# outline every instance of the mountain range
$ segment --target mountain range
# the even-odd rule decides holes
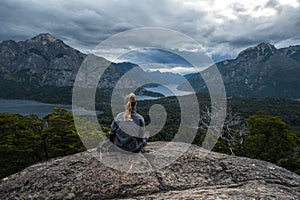
[[[221,61],[215,64],[219,71],[222,77],[226,91],[227,96],[265,97],[294,98],[300,98],[300,45],[277,49],[276,47],[268,43],[261,43],[254,47],[251,47],[239,53],[239,55],[234,59]],[[212,66],[198,74],[194,74],[188,78],[189,82],[196,91],[200,92],[207,91],[207,88],[202,76],[211,72],[213,67]],[[183,83],[177,87],[182,90],[187,90],[187,83]]]
[[[0,42],[0,98],[22,98],[41,100],[37,97],[45,96],[45,90],[50,99],[53,98],[59,99],[62,92],[70,93],[66,96],[71,96],[71,92],[78,70],[82,63],[88,55],[81,52],[67,45],[61,40],[56,38],[48,33],[44,33],[27,40],[18,42],[11,40]],[[251,47],[243,51],[234,59],[221,61],[216,64],[222,76],[224,83],[227,95],[234,96],[263,97],[300,98],[300,46],[294,46],[278,49],[272,45],[267,43],[261,43],[255,47]],[[183,90],[187,89],[186,77],[196,91],[201,92],[207,91],[205,83],[202,78],[201,74],[210,72],[210,67],[200,74],[189,74],[183,77],[178,74],[170,73],[164,73],[157,71],[147,72],[142,70],[138,65],[129,62],[115,63],[109,61],[101,57],[96,59],[111,63],[102,76],[98,84],[98,88],[111,90],[122,76],[127,72],[133,69],[137,70],[141,82],[147,79],[152,80],[155,84],[155,78],[161,80],[161,84],[179,84],[178,89]],[[125,87],[134,85],[133,81],[126,81],[123,83]]]

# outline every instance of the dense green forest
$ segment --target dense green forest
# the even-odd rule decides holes
[[[299,137],[300,123],[300,102],[295,100],[277,99],[233,98],[227,98],[228,112],[223,129],[222,134],[213,150],[222,153],[231,154],[264,160],[271,162],[300,174],[300,141]],[[74,123],[73,115],[64,109],[55,109],[54,112],[43,118],[39,118],[35,115],[23,116],[16,114],[12,114],[4,113],[0,114],[0,177],[2,178],[14,173],[32,164],[50,159],[56,157],[72,154],[86,150],[81,141],[77,133]],[[149,108],[155,104],[161,104],[165,109],[167,113],[167,117],[166,122],[162,130],[151,138],[150,141],[170,141],[177,132],[180,124],[180,106],[176,97],[167,97],[162,99],[142,101],[138,103],[138,112],[145,117],[146,125],[150,123]],[[199,93],[197,96],[201,113],[200,112],[201,119],[199,125],[198,131],[193,143],[200,146],[206,134],[207,128],[206,124],[210,121],[210,99],[208,95]],[[103,128],[104,133],[97,130],[92,131],[85,137],[102,137],[108,133],[112,118],[110,103],[107,98],[103,97],[101,101],[97,100],[96,108],[104,112],[98,116],[99,122]],[[86,124],[80,128],[90,130],[90,125]],[[185,101],[184,97],[179,97]],[[189,103],[186,99],[185,103]]]
[[[72,113],[71,113],[64,109],[55,108],[54,112],[41,119],[34,115],[24,116],[17,114],[0,113],[0,120],[0,177],[2,178],[17,172],[26,167],[32,164],[53,158],[72,154],[86,150],[79,137],[76,130]],[[88,137],[103,137],[103,133],[98,130],[94,130],[89,133]],[[89,124],[87,124],[80,129],[86,129],[91,130]]]
[[[230,97],[227,100],[227,116],[222,134],[213,150],[218,152],[265,160],[284,167],[299,174],[300,172],[300,144],[299,140],[300,134],[300,101],[287,99],[265,98],[252,98]],[[162,99],[142,101],[138,103],[138,112],[144,116],[146,125],[150,123],[149,110],[152,105],[159,104],[163,106],[167,113],[167,118],[164,127],[156,134],[150,138],[150,141],[171,141],[178,130],[180,123],[180,118],[181,112],[179,103],[177,97],[167,97]],[[207,128],[204,124],[208,124],[211,116],[207,116],[207,110],[211,105],[209,96],[204,93],[198,93],[197,97],[199,105],[201,119],[199,125],[198,131],[193,143],[200,147],[206,134]],[[96,108],[105,111],[98,118],[101,125],[105,127],[109,127],[112,120],[112,116],[110,107],[106,107],[99,103]],[[190,103],[187,97],[179,97],[183,103]],[[278,151],[278,156],[273,153]],[[261,146],[256,146],[256,144],[261,144]]]

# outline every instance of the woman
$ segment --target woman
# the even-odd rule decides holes
[[[145,124],[144,119],[141,115],[137,113],[136,108],[137,105],[136,96],[134,93],[132,93],[125,97],[125,111],[118,114],[114,119],[111,126],[110,137],[110,141],[116,145],[124,150],[137,153],[146,145],[148,139],[144,138],[145,132]]]

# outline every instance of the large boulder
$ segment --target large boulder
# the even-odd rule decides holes
[[[300,176],[268,162],[246,158],[226,155],[208,151],[197,146],[191,145],[185,153],[167,167],[143,173],[132,173],[129,168],[128,171],[121,171],[108,167],[94,157],[97,153],[95,150],[91,151],[54,159],[31,166],[18,173],[5,178],[0,181],[0,193],[1,199],[115,199],[119,198],[126,199],[300,199]],[[165,151],[159,154],[151,154],[159,148],[168,144],[164,142],[154,142],[148,144],[143,154],[140,155],[151,159],[150,165],[155,162],[160,161],[163,156],[167,160],[174,155],[174,152]],[[155,155],[160,155],[157,157],[157,161]]]

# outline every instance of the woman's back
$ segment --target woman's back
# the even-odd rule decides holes
[[[135,96],[132,92],[130,95],[126,97],[126,108],[125,112],[121,112],[115,117],[111,126],[110,137],[111,142],[112,142],[119,147],[127,151],[136,152],[140,151],[142,147],[146,145],[146,139],[144,138],[145,130],[145,124],[144,119],[141,115],[136,112],[136,101]]]

